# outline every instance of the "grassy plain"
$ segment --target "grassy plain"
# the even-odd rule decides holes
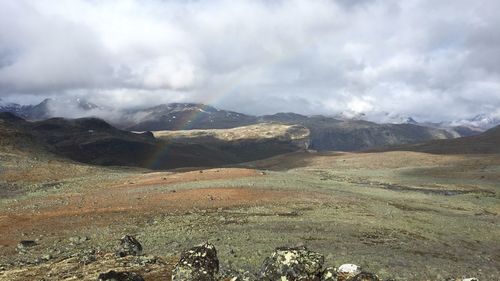
[[[95,280],[97,273],[116,268],[127,268],[127,259],[111,263],[105,253],[113,252],[119,238],[125,234],[135,235],[143,244],[145,254],[160,256],[163,263],[129,268],[143,273],[147,280],[155,280],[160,276],[168,278],[169,271],[180,251],[207,240],[215,244],[218,250],[222,269],[257,271],[264,259],[275,247],[287,245],[302,245],[324,254],[328,265],[337,266],[344,263],[356,263],[385,279],[408,280],[435,280],[473,276],[483,280],[496,280],[500,274],[500,155],[437,155],[413,152],[337,153],[298,152],[234,166],[171,170],[163,172],[115,167],[101,168],[60,160],[2,150],[0,154],[0,181],[2,195],[0,209],[0,280],[40,280],[41,275],[57,276],[61,280]],[[37,241],[38,245],[22,253],[16,250],[17,242],[28,239]],[[81,253],[96,252],[97,260],[87,265],[78,261]]]

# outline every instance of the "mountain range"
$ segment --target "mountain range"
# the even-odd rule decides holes
[[[477,135],[487,129],[500,124],[500,119],[483,114],[467,119],[450,122],[430,123],[419,123],[412,118],[388,113],[382,114],[387,123],[381,124],[365,120],[370,118],[363,114],[353,115],[349,113],[341,114],[332,117],[319,115],[308,116],[294,113],[277,113],[272,115],[254,116],[236,112],[219,109],[211,106],[197,103],[173,103],[144,108],[120,109],[108,108],[100,106],[82,99],[68,99],[62,100],[47,99],[36,105],[22,105],[0,101],[0,112],[10,112],[26,120],[39,121],[55,117],[99,117],[119,129],[127,131],[152,131],[175,130],[210,129],[225,129],[264,123],[276,123],[288,125],[301,125],[310,130],[310,148],[317,150],[333,150],[352,151],[376,148],[385,146],[418,143],[436,139],[446,139]]]
[[[397,146],[391,147],[387,149],[392,151],[396,150],[421,152],[435,154],[500,154],[500,125],[499,125],[484,132],[478,135],[453,139],[439,140],[434,140],[423,143]]]

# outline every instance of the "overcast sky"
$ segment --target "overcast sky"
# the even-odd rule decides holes
[[[96,0],[0,0],[0,98],[24,103],[35,102],[47,97],[84,97],[98,104],[122,107],[179,101],[204,102],[226,109],[255,114],[289,111],[308,114],[334,114],[342,111],[359,112],[388,112],[414,116],[422,120],[444,120],[471,116],[481,112],[500,114],[500,0],[336,0],[237,1],[231,0],[100,1]]]

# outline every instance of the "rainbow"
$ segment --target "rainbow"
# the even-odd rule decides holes
[[[145,167],[151,169],[159,169],[168,157],[169,151],[169,146],[167,142],[162,147],[156,150],[149,159],[145,162]],[[196,123],[201,119],[204,114],[202,111],[197,110],[193,110],[188,114],[181,117],[182,119],[176,123],[179,123],[178,130],[185,130],[192,129],[191,125]],[[217,100],[223,98],[229,94],[236,87],[236,83],[232,83],[233,87],[226,87],[225,91],[218,92],[221,94],[210,94],[206,96],[202,104],[209,105],[216,103]]]
[[[243,81],[246,76],[240,75],[237,79],[233,79],[231,83],[226,84],[221,90],[212,92],[205,95],[204,100],[201,104],[210,105],[217,104],[217,101],[222,99],[227,96],[237,88],[241,81]],[[160,149],[158,149],[146,163],[146,167],[152,169],[158,169],[168,156],[169,148],[167,143]],[[179,130],[186,130],[191,128],[190,125],[195,123],[200,119],[203,114],[203,112],[197,110],[192,112],[180,122]],[[262,63],[262,65],[271,65],[281,61],[285,61],[285,60],[294,54],[289,50],[286,52],[275,52],[272,58]]]

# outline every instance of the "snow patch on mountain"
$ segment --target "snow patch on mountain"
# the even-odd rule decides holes
[[[450,122],[451,127],[452,126],[467,126],[479,128],[483,130],[487,130],[496,126],[500,125],[500,114],[490,114],[482,113],[468,119],[462,119]]]
[[[413,117],[399,114],[395,113],[383,112],[375,112],[377,111],[365,112],[343,111],[333,117],[342,120],[361,120],[373,122],[377,123],[394,124],[419,124]]]

